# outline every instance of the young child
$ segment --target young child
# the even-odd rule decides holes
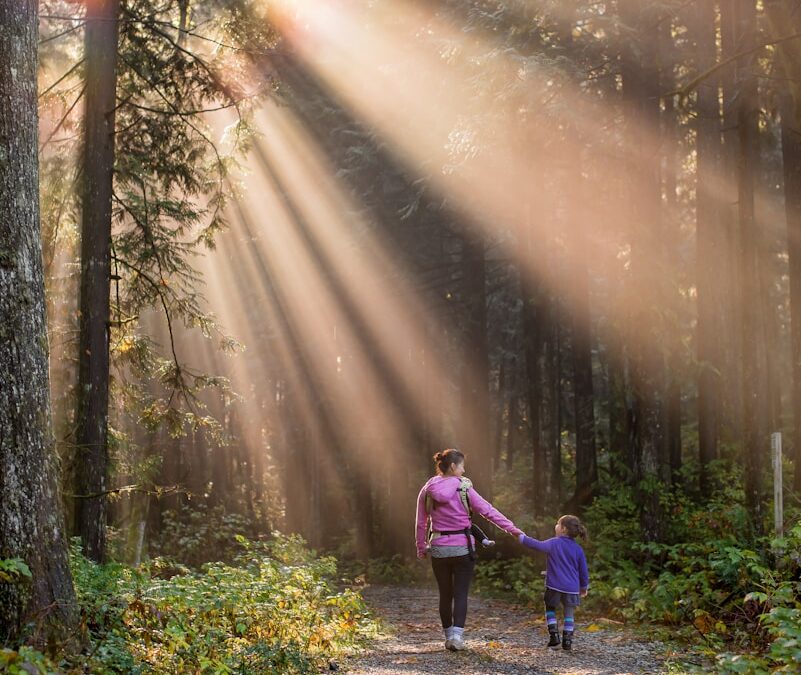
[[[587,595],[589,584],[589,578],[586,558],[582,547],[575,541],[576,537],[587,538],[587,530],[578,517],[571,515],[562,515],[555,525],[555,537],[542,541],[529,537],[524,534],[519,535],[519,543],[546,553],[546,570],[544,599],[546,612],[546,620],[550,638],[547,647],[559,647],[560,641],[556,613],[557,607],[561,604],[564,609],[564,626],[561,643],[564,650],[571,650],[574,626],[574,610],[580,603],[580,598]]]

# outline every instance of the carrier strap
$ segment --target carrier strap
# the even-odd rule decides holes
[[[471,560],[476,560],[476,553],[472,543],[471,528],[468,527],[462,530],[434,531],[431,532],[431,539],[441,536],[454,535],[462,534],[466,536],[467,540],[468,553]]]

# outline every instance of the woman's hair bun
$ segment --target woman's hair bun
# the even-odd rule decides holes
[[[455,448],[450,448],[436,453],[433,458],[437,468],[438,473],[443,474],[449,470],[451,464],[463,462],[465,458],[464,454],[459,450]]]

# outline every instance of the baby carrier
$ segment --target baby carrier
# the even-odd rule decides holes
[[[476,560],[476,553],[473,546],[471,534],[478,539],[484,541],[488,540],[485,534],[477,525],[472,522],[472,510],[469,499],[468,492],[472,487],[472,482],[467,477],[461,477],[458,492],[461,501],[470,519],[470,525],[463,529],[457,530],[433,531],[433,522],[430,517],[434,508],[436,507],[436,503],[431,495],[427,492],[425,496],[425,509],[426,513],[429,517],[428,522],[428,530],[427,541],[429,545],[432,539],[442,536],[463,534],[466,536],[469,555],[471,560]]]

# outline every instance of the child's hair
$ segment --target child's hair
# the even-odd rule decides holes
[[[580,537],[585,540],[588,538],[588,533],[586,528],[579,518],[573,515],[566,514],[560,517],[558,523],[566,532],[568,536],[574,539]]]
[[[435,454],[433,458],[436,464],[437,473],[441,475],[447,472],[451,464],[458,464],[464,461],[465,456],[459,449],[451,448]]]

